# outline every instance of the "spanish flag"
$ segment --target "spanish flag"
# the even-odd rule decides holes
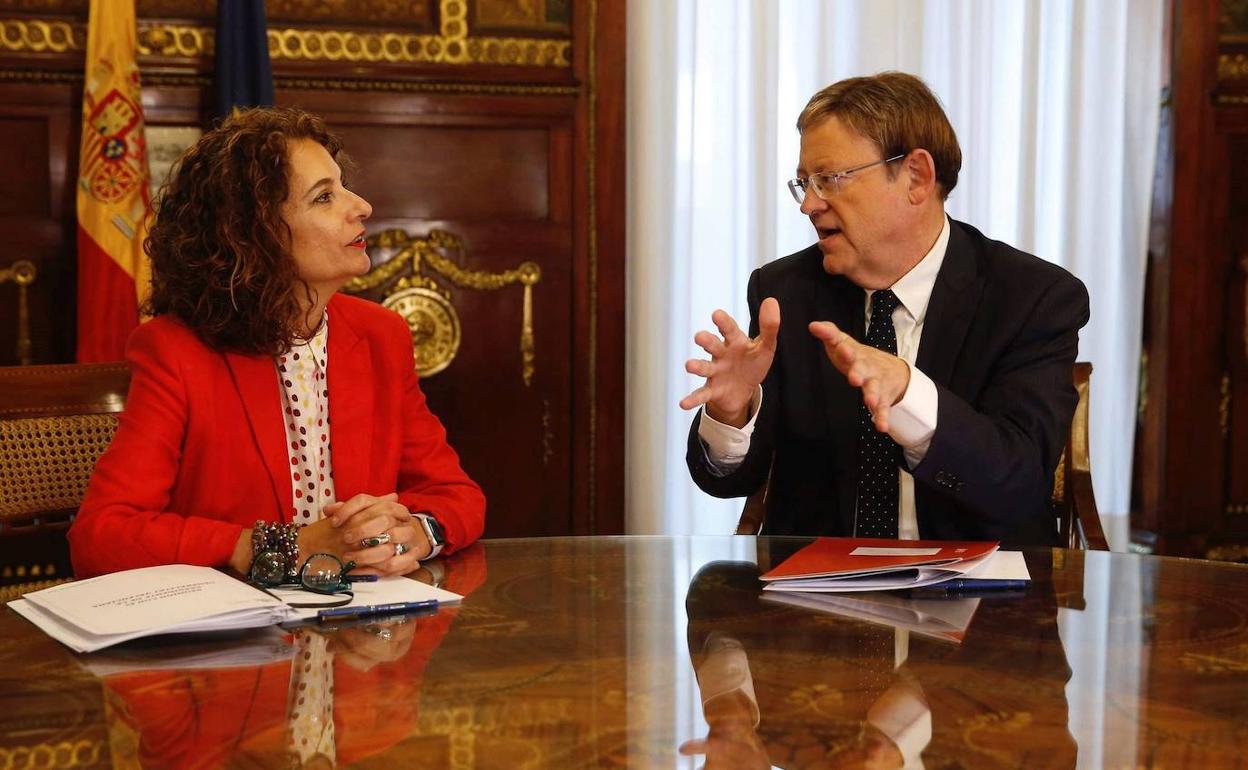
[[[122,360],[127,337],[139,322],[138,308],[150,288],[150,269],[142,249],[147,232],[150,210],[149,179],[136,52],[135,0],[90,0],[77,197],[78,233],[78,362]]]

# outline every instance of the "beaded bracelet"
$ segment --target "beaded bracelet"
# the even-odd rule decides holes
[[[253,526],[252,535],[253,559],[264,552],[273,552],[280,555],[284,563],[286,577],[293,580],[298,577],[298,558],[299,550],[297,536],[300,527],[295,523],[284,524],[270,523],[258,519]]]
[[[268,523],[262,520],[257,520],[253,526],[251,534],[252,555],[253,559],[267,549],[268,539]]]
[[[271,525],[270,530],[270,547],[285,556],[287,577],[292,580],[298,577],[298,560],[299,550],[297,538],[299,526],[293,523],[282,525]]]

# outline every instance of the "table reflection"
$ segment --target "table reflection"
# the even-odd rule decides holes
[[[391,766],[410,768],[754,767],[1109,768],[1246,767],[1241,748],[1248,740],[1248,568],[1123,554],[1038,550],[1025,553],[1033,583],[1020,597],[980,598],[966,624],[963,610],[943,613],[937,625],[915,615],[934,615],[923,606],[839,604],[818,609],[771,601],[756,576],[808,540],[725,537],[560,538],[492,541],[433,564],[420,577],[467,596],[463,604],[426,616],[326,629],[297,638],[286,631],[245,637],[138,640],[94,655],[74,655],[11,610],[0,611],[0,768]],[[303,702],[301,724],[291,721],[301,693],[315,686],[333,697]],[[292,677],[292,667],[318,660],[326,677]]]
[[[681,754],[705,754],[706,767],[857,768],[918,768],[960,763],[970,747],[1001,767],[1070,768],[1076,765],[1077,747],[1067,728],[1065,685],[1071,674],[1057,630],[1057,608],[1044,559],[1029,559],[1033,589],[1018,595],[979,599],[965,635],[924,634],[914,622],[887,621],[898,613],[861,611],[871,595],[860,596],[853,615],[828,609],[814,610],[771,601],[774,596],[761,590],[756,563],[716,562],[704,566],[691,581],[686,600],[689,651],[697,677],[708,736],[682,745]],[[880,597],[882,611],[899,607],[896,596]]]
[[[327,768],[350,765],[383,752],[409,736],[417,728],[422,676],[432,653],[442,644],[459,611],[451,605],[440,612],[337,624],[306,625],[285,633],[272,629],[220,639],[162,639],[84,658],[87,669],[102,677],[106,724],[114,763],[149,768],[187,768],[231,766]],[[476,545],[451,562],[434,564],[413,576],[467,596],[486,580],[484,547]]]

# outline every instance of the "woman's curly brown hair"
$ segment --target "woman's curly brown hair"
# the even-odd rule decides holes
[[[318,142],[337,160],[343,145],[319,117],[294,108],[257,108],[237,113],[206,134],[179,159],[161,193],[158,211],[144,247],[152,266],[152,291],[144,309],[150,315],[169,314],[184,322],[210,349],[277,356],[289,348],[302,326],[300,293],[310,301],[311,289],[298,277],[295,261],[289,250],[292,235],[279,210],[289,194],[288,146],[292,140],[309,139]]]

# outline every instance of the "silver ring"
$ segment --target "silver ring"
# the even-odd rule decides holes
[[[395,557],[401,556],[405,553],[410,549],[408,545],[404,543],[395,543]]]
[[[391,535],[388,531],[377,536],[366,538],[361,541],[361,545],[364,547],[373,547],[390,543],[392,539]]]

